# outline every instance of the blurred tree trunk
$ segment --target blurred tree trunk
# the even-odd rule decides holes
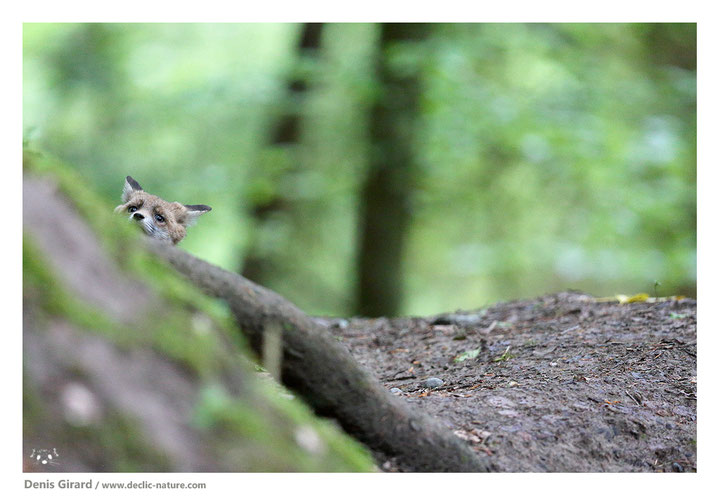
[[[645,25],[641,25],[639,29],[643,29],[647,56],[657,66],[668,65],[679,67],[686,70],[695,71],[697,67],[697,46],[696,23],[652,23]]]
[[[656,84],[665,84],[678,85],[672,80],[677,78],[678,70],[697,73],[697,27],[695,23],[650,23],[637,25],[636,29],[642,34],[638,38],[643,43],[642,62],[649,65],[645,74]],[[686,227],[695,234],[693,245],[685,248],[697,252],[697,209],[696,194],[681,202],[677,202],[674,211],[676,216],[681,213],[683,218],[673,223],[663,223],[647,222],[645,230],[651,239],[658,240],[664,247],[654,246],[661,251],[671,251],[677,242],[672,242],[682,231],[681,226]],[[697,119],[697,101],[695,88],[695,97],[685,99],[685,108],[680,112],[668,105],[663,111],[685,125],[677,127],[686,131],[683,138],[692,148],[692,163],[697,164],[697,141],[696,137]],[[673,284],[665,284],[657,290],[662,294],[679,294],[694,297],[697,293],[697,285],[696,278]],[[686,184],[697,184],[697,167],[685,167],[682,172],[685,176],[684,180]]]
[[[355,313],[366,316],[389,316],[397,314],[402,300],[402,260],[406,231],[410,218],[410,206],[414,168],[413,140],[415,127],[418,120],[420,88],[418,58],[411,57],[412,62],[391,60],[397,49],[403,50],[415,48],[410,45],[428,37],[429,25],[417,24],[388,23],[381,25],[380,45],[378,53],[377,70],[381,93],[371,111],[370,135],[372,152],[369,168],[361,194],[358,264],[358,282]]]
[[[271,127],[269,148],[281,149],[285,152],[284,159],[289,163],[281,164],[279,173],[286,174],[299,165],[299,155],[297,151],[301,136],[301,124],[304,104],[318,55],[323,31],[324,23],[304,23],[298,40],[296,61],[286,84],[286,95],[281,114]],[[270,189],[263,194],[252,198],[253,204],[250,215],[253,220],[255,241],[251,243],[239,271],[243,276],[262,284],[267,283],[274,268],[273,258],[259,241],[263,231],[270,220],[278,214],[290,209],[289,200],[283,196],[282,192],[271,185]],[[284,155],[272,153],[271,156],[273,160]],[[262,170],[259,174],[267,174],[268,170]],[[274,182],[275,178],[271,177],[269,182]]]

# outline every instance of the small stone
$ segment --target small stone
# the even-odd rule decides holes
[[[433,389],[441,386],[445,383],[441,379],[433,377],[431,377],[424,381],[423,385],[425,387]]]
[[[673,462],[672,465],[672,470],[675,472],[684,472],[684,468],[679,463],[675,462]]]
[[[394,387],[390,389],[390,393],[397,395],[402,393],[402,390],[396,387]]]

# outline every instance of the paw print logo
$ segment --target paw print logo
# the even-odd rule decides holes
[[[59,457],[59,455],[54,447],[52,450],[48,449],[33,449],[30,457],[33,461],[33,463],[40,466],[55,465],[59,464],[57,460]]]

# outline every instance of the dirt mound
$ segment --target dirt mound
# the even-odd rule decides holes
[[[415,406],[433,415],[502,471],[562,472],[571,471],[696,471],[696,301],[688,299],[663,299],[630,303],[600,302],[586,294],[562,293],[531,300],[510,302],[467,313],[448,314],[430,318],[324,320],[332,332],[342,339],[356,359],[373,371],[386,387]],[[383,471],[403,470],[392,460],[380,459]]]

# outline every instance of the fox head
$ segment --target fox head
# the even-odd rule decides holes
[[[126,212],[129,216],[129,220],[137,222],[144,232],[151,237],[171,242],[175,245],[186,236],[186,228],[193,223],[200,215],[212,209],[206,205],[186,205],[176,202],[169,202],[148,193],[131,177],[127,175],[122,194],[123,203],[115,208],[115,212]]]

